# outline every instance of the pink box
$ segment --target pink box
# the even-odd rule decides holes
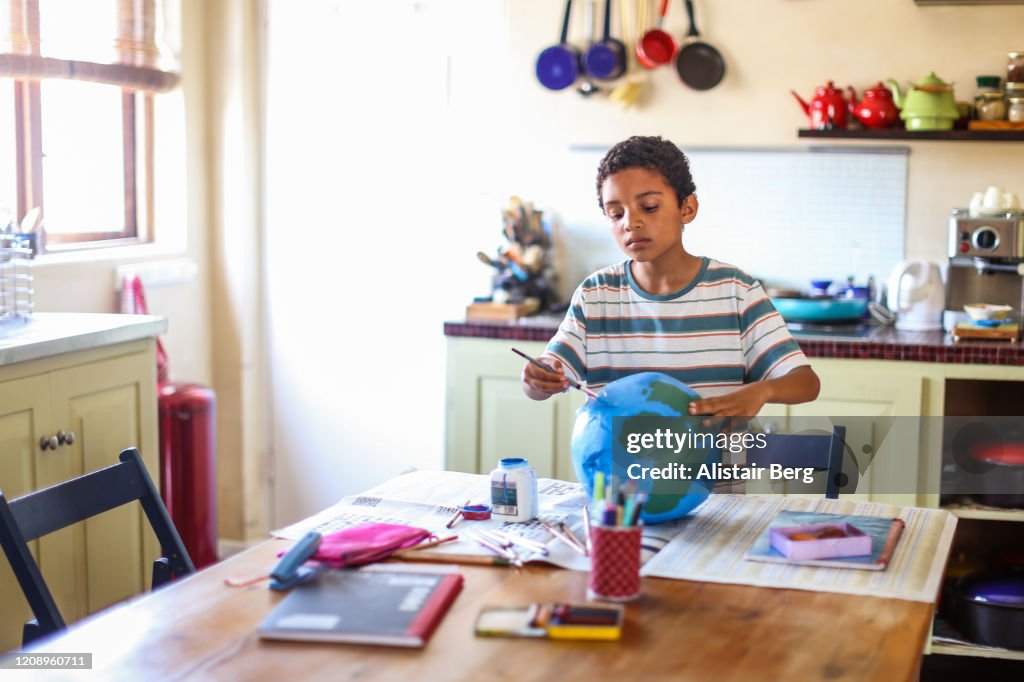
[[[795,560],[808,560],[867,555],[871,555],[871,537],[856,527],[848,523],[821,523],[795,526],[772,528],[770,532],[770,545],[787,558]],[[792,536],[799,533],[815,534],[827,529],[836,529],[843,533],[844,537],[824,538],[812,540],[794,540]]]

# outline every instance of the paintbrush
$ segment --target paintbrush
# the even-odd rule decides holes
[[[558,374],[556,370],[542,362],[529,356],[515,348],[511,348],[512,351],[532,364],[546,371]],[[581,391],[588,396],[594,399],[598,399],[598,395],[584,387],[578,382],[570,378],[565,377],[568,383],[571,387]]]

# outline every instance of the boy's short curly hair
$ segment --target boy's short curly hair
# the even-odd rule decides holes
[[[677,145],[658,136],[632,136],[626,140],[618,143],[609,150],[599,164],[596,183],[597,195],[599,207],[604,211],[602,188],[603,182],[612,174],[632,168],[643,168],[659,173],[674,190],[680,207],[686,197],[694,193],[696,189],[690,170],[688,159]]]

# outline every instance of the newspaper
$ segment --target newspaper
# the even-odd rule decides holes
[[[584,538],[582,510],[589,501],[580,483],[544,478],[538,478],[538,517],[530,522],[516,523],[504,521],[497,514],[489,520],[475,521],[462,520],[450,530],[445,527],[457,509],[465,503],[476,504],[490,501],[489,476],[447,471],[416,470],[402,474],[360,494],[346,497],[331,507],[307,519],[273,532],[276,537],[295,540],[310,531],[327,533],[367,523],[395,523],[423,528],[442,538],[455,534],[459,536],[458,540],[420,551],[428,557],[450,557],[454,563],[463,557],[495,557],[493,553],[474,539],[482,531],[497,530],[538,542],[546,548],[547,554],[517,546],[516,550],[523,562],[544,562],[568,569],[586,571],[590,569],[590,558],[578,553],[545,530],[543,523],[557,526],[562,521],[580,538]],[[678,531],[678,524],[665,524],[643,529],[644,559],[648,559],[667,544]]]

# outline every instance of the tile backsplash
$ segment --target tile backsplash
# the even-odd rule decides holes
[[[684,240],[690,252],[735,264],[768,285],[806,289],[810,279],[830,279],[839,283],[852,274],[862,284],[870,274],[884,284],[893,265],[904,256],[908,151],[905,147],[809,148],[687,148],[700,206],[698,218],[685,229]],[[561,288],[566,297],[589,272],[624,258],[609,235],[607,224],[596,206],[594,177],[605,148],[572,148],[554,183],[562,189],[551,206],[558,233]]]

